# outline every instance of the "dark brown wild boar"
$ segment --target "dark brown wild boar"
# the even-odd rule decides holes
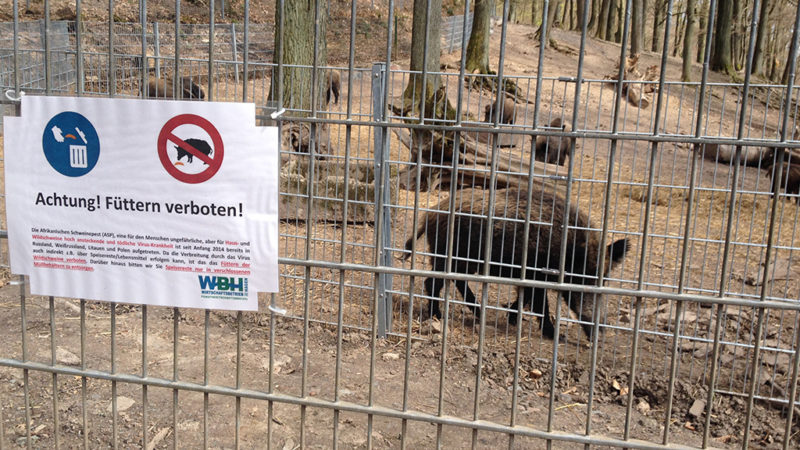
[[[522,257],[527,252],[526,279],[537,280],[558,281],[562,239],[567,238],[566,283],[589,285],[595,285],[601,271],[605,274],[624,257],[629,247],[626,238],[608,244],[605,263],[600,264],[600,233],[592,230],[588,218],[573,205],[569,213],[570,226],[565,238],[562,227],[567,205],[565,199],[551,193],[539,191],[532,192],[530,229],[527,248],[523,248],[524,232],[524,217],[527,207],[527,191],[515,188],[497,190],[493,211],[491,256],[490,275],[508,278],[520,278]],[[458,191],[455,203],[454,232],[451,271],[462,274],[475,274],[481,270],[486,252],[485,245],[488,205],[488,191],[476,189]],[[420,221],[416,236],[426,235],[431,257],[432,271],[447,272],[448,199],[437,205],[440,211],[427,212]],[[559,294],[580,318],[585,335],[592,337],[592,316],[595,298],[598,303],[600,321],[605,317],[605,305],[601,296],[565,290]],[[555,328],[550,318],[545,288],[518,288],[523,290],[523,306],[542,314],[541,326],[544,336],[553,337]],[[443,278],[430,277],[424,281],[426,295],[438,298],[446,282]],[[466,281],[456,281],[455,285],[467,303],[478,306],[479,302]],[[509,323],[517,324],[518,294],[510,306]],[[429,313],[440,318],[439,300],[430,300]],[[404,247],[411,250],[413,241],[409,238]],[[477,317],[481,314],[476,306],[471,306]]]
[[[150,76],[148,82],[145,93],[145,97],[150,98],[173,99],[173,84],[175,80],[169,78],[163,79]],[[193,100],[197,99],[201,100],[205,99],[205,91],[199,84],[195,83],[193,77],[189,76],[184,76],[179,79],[178,90],[178,99]]]
[[[575,141],[575,137],[547,136],[533,136],[534,146],[534,158],[538,161],[554,164],[563,165],[570,151],[570,147]],[[572,131],[571,126],[568,122],[562,122],[562,118],[556,118],[551,121],[550,128],[559,129],[566,132]]]
[[[504,98],[501,102],[486,105],[484,109],[485,114],[484,117],[484,122],[493,122],[495,111],[502,109],[500,113],[500,118],[499,123],[504,124],[513,124],[515,119],[516,102],[508,98]]]

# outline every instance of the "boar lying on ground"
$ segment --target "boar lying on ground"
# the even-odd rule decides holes
[[[570,151],[570,147],[575,141],[575,137],[545,136],[533,136],[534,148],[534,156],[535,160],[554,164],[563,165]],[[572,132],[571,125],[567,122],[562,122],[562,118],[555,118],[550,124],[550,128],[559,129],[565,132]]]
[[[514,101],[508,98],[504,98],[501,102],[486,105],[484,111],[485,113],[484,118],[484,122],[488,122],[493,123],[494,119],[494,114],[498,111],[500,111],[500,118],[499,123],[504,124],[513,124],[515,119],[515,113],[516,105]]]
[[[719,163],[729,163],[735,159],[736,146],[731,145],[712,143],[705,144],[695,143],[694,148],[695,152],[701,155],[705,159]],[[774,151],[774,148],[764,147],[743,146],[741,154],[741,163],[747,166],[758,166],[771,159]]]
[[[511,278],[520,278],[523,254],[527,253],[525,278],[535,280],[557,281],[560,266],[561,242],[567,238],[565,283],[595,285],[599,273],[607,274],[612,267],[623,259],[629,247],[626,238],[608,244],[605,261],[600,263],[600,233],[590,230],[589,218],[572,205],[568,216],[571,225],[565,237],[562,228],[567,206],[565,199],[550,192],[532,191],[530,213],[531,219],[527,247],[523,249],[524,231],[524,218],[527,208],[527,191],[515,188],[497,190],[493,211],[491,251],[490,275]],[[488,191],[471,189],[459,191],[456,197],[451,271],[462,274],[474,274],[481,271],[486,253],[486,235],[488,204]],[[448,199],[440,203],[436,211],[425,213],[416,232],[417,238],[426,235],[431,254],[432,271],[447,272]],[[580,319],[585,333],[591,339],[594,302],[598,301],[599,320],[605,317],[605,305],[601,296],[565,290],[559,293]],[[551,339],[554,335],[554,326],[550,318],[545,288],[522,287],[523,305],[542,315],[541,326],[543,334]],[[433,277],[424,280],[426,295],[439,298],[445,279]],[[466,302],[476,306],[479,302],[466,281],[456,281],[455,285]],[[518,294],[510,306],[509,323],[517,324]],[[439,300],[430,300],[429,311],[432,316],[441,317]],[[412,248],[414,239],[409,239],[404,246],[408,251]],[[470,306],[477,317],[481,311],[475,306]]]
[[[150,98],[173,99],[173,83],[177,80],[169,79],[162,79],[151,76],[146,87],[145,96]],[[178,80],[178,98],[186,100],[201,100],[205,99],[205,92],[201,85],[194,82],[193,77],[189,76],[185,76]]]

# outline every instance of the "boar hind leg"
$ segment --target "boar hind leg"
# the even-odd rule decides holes
[[[461,280],[455,282],[456,287],[461,294],[463,299],[469,304],[468,306],[472,311],[476,317],[480,317],[481,311],[477,306],[478,302],[477,298],[469,287],[467,281],[459,281]]]
[[[426,294],[432,297],[428,303],[428,308],[429,316],[432,317],[441,318],[442,316],[439,303],[440,293],[445,284],[445,280],[440,278],[427,278],[424,282]]]

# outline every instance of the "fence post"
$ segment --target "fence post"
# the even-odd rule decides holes
[[[391,198],[391,190],[389,172],[385,166],[388,164],[390,146],[386,128],[376,126],[374,135],[375,205],[376,225],[379,213],[383,216],[381,230],[381,240],[377,242],[378,248],[378,264],[383,267],[390,267],[392,263],[391,253],[386,250],[392,245],[392,231],[391,210],[389,205]],[[392,307],[392,295],[386,291],[392,288],[392,274],[379,273],[376,289],[378,289],[378,336],[382,338],[391,331]],[[373,120],[377,123],[385,120],[384,89],[387,72],[385,63],[374,63],[372,69],[372,100]]]
[[[160,46],[159,31],[158,22],[154,22],[153,26],[154,44],[155,73],[155,77],[159,79],[161,78],[160,69]]]

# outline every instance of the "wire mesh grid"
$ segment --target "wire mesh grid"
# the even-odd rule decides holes
[[[291,66],[254,60],[230,62],[224,43],[202,44],[208,28],[184,32],[202,42],[182,49],[181,74],[203,77],[213,65],[213,99],[255,101],[262,114],[287,106],[281,125],[281,293],[265,301],[288,309],[286,317],[238,315],[23,297],[18,304],[3,304],[8,322],[18,326],[3,332],[11,344],[1,357],[14,398],[2,409],[5,428],[21,423],[19,442],[112,443],[162,443],[163,439],[208,446],[234,435],[236,446],[267,432],[269,444],[278,445],[274,431],[295,437],[301,445],[326,442],[357,445],[495,444],[509,438],[512,445],[536,446],[545,440],[654,449],[671,438],[685,445],[707,445],[710,419],[719,438],[742,430],[719,416],[773,423],[776,436],[794,428],[781,411],[796,391],[799,294],[795,273],[798,196],[787,184],[773,196],[778,168],[792,168],[796,105],[785,85],[671,81],[663,70],[656,81],[617,81],[570,74],[496,75],[405,71],[393,68],[317,67],[316,102],[297,97],[277,106],[269,95],[270,83]],[[143,71],[140,25],[115,24],[115,95],[139,97]],[[57,93],[108,94],[108,36],[99,33],[94,53],[85,40],[82,80],[51,84]],[[668,413],[659,430],[664,408],[709,399],[717,416],[707,415],[701,435],[680,433],[684,411]],[[28,67],[44,64],[45,52],[41,47],[18,51],[17,72],[25,89],[47,89]],[[166,78],[174,71],[174,24],[166,24],[156,60]],[[325,72],[341,72],[341,103],[325,102]],[[490,86],[513,81],[519,96],[509,107]],[[3,53],[0,77],[4,88],[14,88],[14,75]],[[438,79],[441,88],[427,98],[414,79]],[[629,90],[650,91],[648,105],[620,95]],[[404,98],[427,109],[429,115],[407,110]],[[614,424],[592,433],[593,416]],[[111,421],[111,439],[98,435]],[[642,402],[660,409],[648,416]],[[29,50],[34,62],[20,64]],[[318,425],[331,433],[311,433]],[[422,428],[435,423],[435,434]]]

